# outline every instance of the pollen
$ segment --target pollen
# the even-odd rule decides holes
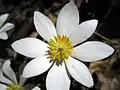
[[[6,89],[7,90],[24,90],[22,86],[18,84],[16,84],[12,83],[14,84],[9,84]]]
[[[63,35],[56,35],[58,36],[54,36],[54,38],[51,38],[48,43],[49,45],[48,49],[49,47],[48,54],[50,59],[51,57],[51,61],[55,61],[57,65],[61,64],[64,60],[69,59],[67,58],[71,55],[73,48],[73,47],[72,43],[68,37]]]

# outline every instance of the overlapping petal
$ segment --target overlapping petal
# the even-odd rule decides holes
[[[3,77],[3,73],[0,73],[0,82],[2,82],[8,84],[12,83],[12,81],[8,79],[4,76]]]
[[[34,58],[40,56],[44,56],[46,51],[47,51],[47,44],[40,40],[35,38],[23,38],[25,39],[21,39],[17,41],[16,41],[12,44],[12,48],[17,52],[28,57]]]
[[[20,75],[20,76],[19,83],[22,87],[24,85],[27,79],[21,76],[23,75]]]
[[[5,61],[5,63],[3,65],[3,71],[7,77],[8,76],[14,83],[17,83],[17,80],[14,72],[10,65],[11,64],[9,60]]]
[[[67,61],[66,59],[66,63],[68,71],[73,78],[80,83],[88,87],[94,86],[93,85],[93,80],[91,74],[86,66],[81,62],[71,57],[69,57]]]
[[[4,40],[8,39],[8,36],[6,32],[1,32],[0,35],[0,39],[3,39]]]
[[[9,15],[10,14],[4,14],[0,16],[0,28],[2,26]]]
[[[30,77],[36,76],[40,74],[41,74],[49,69],[52,64],[53,63],[48,62],[51,61],[45,56],[41,57],[38,57],[30,61],[25,67],[23,71],[23,77],[27,78]]]
[[[6,90],[7,86],[2,84],[0,84],[0,90]]]
[[[80,24],[79,23],[79,13],[77,8],[75,4],[73,3],[75,2],[71,2],[67,4],[63,7],[58,16],[57,21],[56,28],[57,26],[57,33],[60,34],[64,34],[65,35],[67,33],[72,32],[69,30],[72,26]]]
[[[66,32],[68,32],[67,34],[71,40],[74,45],[81,43],[89,38],[91,37],[89,36],[92,36],[96,29],[98,21],[96,20],[90,20],[86,21],[82,23],[79,25],[73,25],[75,26],[69,29],[71,32],[72,33],[69,33],[68,29]]]
[[[78,59],[83,61],[90,62],[103,59],[107,57],[113,53],[114,51],[114,49],[110,46],[101,42],[97,41],[88,41],[90,42],[86,42],[81,45],[74,48],[72,56],[78,58]]]
[[[62,65],[58,67],[58,66],[55,65],[57,64],[54,64],[48,73],[46,80],[46,86],[47,90],[69,90],[70,86],[70,81],[67,75],[67,71],[66,73],[64,62]]]
[[[35,11],[34,14],[34,24],[38,33],[46,40],[49,41],[50,38],[56,35],[56,30],[54,26],[54,25],[50,19],[41,13],[37,11]]]
[[[9,30],[13,28],[14,28],[14,24],[10,23],[6,23],[0,30],[0,32],[4,32]]]

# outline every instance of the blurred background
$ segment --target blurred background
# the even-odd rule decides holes
[[[92,40],[99,40],[103,42],[107,43],[115,48],[115,53],[111,56],[110,57],[103,60],[91,63],[86,63],[86,64],[89,68],[93,76],[95,84],[93,88],[87,88],[83,86],[79,83],[72,79],[71,88],[70,90],[120,90],[120,0],[71,0],[69,1],[74,1],[77,6],[79,10],[80,18],[80,23],[86,20],[95,19],[97,19],[99,22],[96,32],[98,33],[94,35],[89,39]],[[14,24],[15,28],[11,30],[7,31],[9,38],[8,40],[1,40],[0,38],[0,60],[3,64],[4,60],[11,59],[12,61],[12,66],[17,75],[18,74],[22,71],[24,65],[32,59],[23,56],[14,52],[12,48],[11,47],[11,43],[19,39],[30,36],[35,37],[42,39],[37,33],[34,26],[33,21],[33,14],[36,10],[41,12],[50,18],[54,23],[56,22],[56,18],[59,13],[60,9],[70,0],[0,0],[0,15],[5,14],[3,13],[8,13],[10,14],[6,22],[10,22]],[[30,78],[27,82],[31,84],[34,84],[40,86],[42,90],[46,90],[45,83],[45,78],[47,74],[47,72],[46,72],[41,75],[34,78]],[[109,41],[110,39],[112,42],[111,44]]]

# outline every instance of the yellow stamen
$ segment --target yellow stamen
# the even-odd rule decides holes
[[[24,89],[21,85],[12,83],[13,84],[9,84],[6,89],[7,90],[24,90]]]
[[[51,38],[48,43],[49,45],[49,49],[48,54],[51,59],[51,61],[56,61],[57,66],[58,65],[62,63],[65,59],[69,59],[67,58],[71,55],[73,48],[73,47],[72,43],[68,37],[63,35],[57,35],[59,36],[54,36],[53,40],[52,38]]]

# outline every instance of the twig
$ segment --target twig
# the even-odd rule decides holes
[[[113,43],[112,40],[109,39],[104,36],[103,36],[100,34],[96,32],[95,33],[96,35],[103,39],[112,44]]]

